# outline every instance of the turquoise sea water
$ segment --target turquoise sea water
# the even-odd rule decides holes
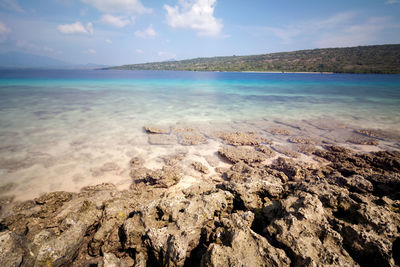
[[[148,145],[143,129],[145,124],[158,124],[173,125],[177,123],[204,124],[218,131],[219,124],[259,121],[289,120],[296,121],[319,119],[328,124],[332,121],[340,121],[364,128],[374,128],[400,130],[400,75],[305,74],[188,72],[140,71],[62,70],[0,70],[0,184],[16,183],[13,193],[21,198],[35,196],[42,192],[57,190],[78,190],[81,186],[102,182],[113,182],[117,184],[127,184],[130,178],[124,164],[133,156],[140,155],[148,159],[154,159],[172,149]],[[212,140],[209,147],[193,149],[193,156],[216,152]],[[99,168],[109,162],[119,166],[103,175]]]
[[[381,123],[381,126],[399,127],[400,118],[400,75],[362,75],[340,74],[290,74],[240,73],[189,72],[113,71],[29,70],[0,71],[0,99],[1,125],[9,124],[12,117],[22,115],[30,117],[30,122],[55,115],[61,115],[65,112],[80,112],[82,117],[89,114],[88,110],[95,110],[100,113],[105,111],[134,116],[139,120],[162,121],[172,122],[179,121],[218,121],[280,117],[289,118],[307,118],[314,116],[331,116],[346,120],[352,120],[364,123]]]

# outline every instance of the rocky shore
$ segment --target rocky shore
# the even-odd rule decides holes
[[[269,129],[269,137],[247,131],[215,131],[209,136],[195,129],[145,126],[149,144],[166,145],[176,142],[186,146],[198,146],[208,142],[211,138],[222,143],[215,152],[215,156],[203,162],[193,161],[189,166],[198,176],[194,183],[185,178],[186,170],[181,163],[185,161],[186,153],[173,153],[163,158],[164,164],[159,168],[148,168],[144,158],[134,157],[128,162],[132,184],[129,190],[118,190],[112,183],[83,187],[80,192],[52,192],[29,201],[19,202],[6,197],[1,197],[0,244],[0,266],[400,266],[400,153],[397,148],[369,152],[353,150],[349,146],[322,139],[292,133],[294,126]],[[385,133],[366,129],[359,129],[343,135],[347,144],[358,146],[375,146],[390,139]],[[287,145],[277,142],[278,138],[287,140]],[[323,136],[329,136],[329,128]]]

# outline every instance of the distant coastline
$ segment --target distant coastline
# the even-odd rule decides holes
[[[188,71],[206,71],[239,72],[274,73],[349,73],[370,74],[374,73],[379,74],[400,74],[400,44],[390,44],[386,45],[363,46],[342,48],[332,48],[305,50],[258,55],[242,56],[234,56],[203,58],[199,58],[184,60],[122,65],[108,68],[102,68],[105,70],[165,70]]]

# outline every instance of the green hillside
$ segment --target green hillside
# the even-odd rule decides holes
[[[289,72],[324,72],[347,73],[400,73],[400,44],[364,46],[342,48],[332,48],[305,50],[258,55],[244,56],[235,56],[204,58],[198,58],[186,60],[137,64],[126,65],[108,68],[106,69],[131,70],[178,70],[201,71],[266,71]]]

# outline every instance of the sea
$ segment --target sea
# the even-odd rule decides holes
[[[345,125],[367,129],[378,129],[396,132],[400,131],[400,75],[364,74],[252,73],[218,72],[84,70],[2,69],[0,73],[0,196],[12,195],[19,200],[29,199],[50,191],[64,190],[77,191],[84,186],[107,182],[113,183],[121,189],[128,188],[132,179],[129,175],[129,159],[139,156],[145,160],[148,167],[156,168],[162,165],[161,156],[173,151],[185,150],[194,158],[215,154],[220,144],[211,139],[207,146],[188,147],[181,145],[153,145],[148,143],[147,135],[142,128],[147,125],[161,125],[171,127],[186,125],[200,128],[207,132],[223,129],[256,131],[266,127],[263,123],[301,122],[318,121],[324,124]]]

